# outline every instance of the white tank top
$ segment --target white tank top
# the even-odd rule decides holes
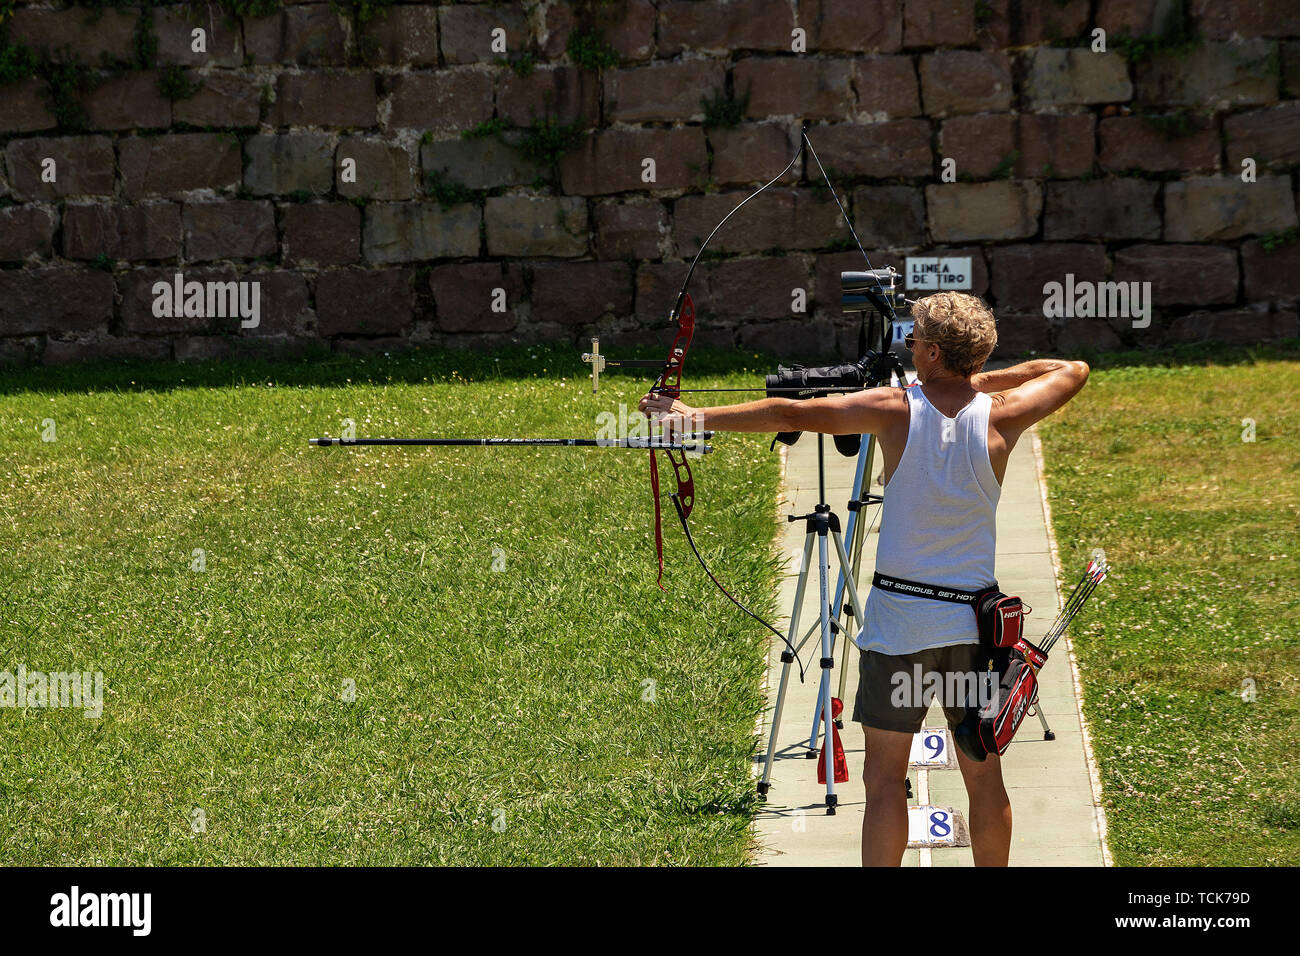
[[[909,410],[909,426],[906,446],[885,491],[875,568],[883,573],[909,580],[970,590],[991,586],[995,582],[996,510],[1001,490],[990,462],[987,444],[991,397],[980,392],[951,419],[932,406],[918,383],[905,389]],[[866,599],[864,627],[855,641],[860,648],[890,655],[909,654],[931,648],[979,641],[972,607],[870,588]]]

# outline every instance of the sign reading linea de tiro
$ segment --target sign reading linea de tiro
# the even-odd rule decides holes
[[[906,288],[910,290],[967,290],[972,288],[972,257],[907,257],[906,262]]]

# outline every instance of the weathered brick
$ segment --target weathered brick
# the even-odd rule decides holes
[[[1016,175],[1023,178],[1066,178],[1082,176],[1092,171],[1094,159],[1094,117],[1092,113],[1053,114],[1022,113],[1016,117],[1015,132],[1015,148],[1018,155],[1015,165]]]
[[[0,367],[29,365],[37,359],[42,340],[35,336],[28,336],[20,338],[0,338]]]
[[[595,5],[582,11],[591,18],[591,24],[601,35],[604,42],[618,53],[623,62],[647,61],[654,49],[655,28],[658,12],[652,0],[627,0],[616,5]],[[542,12],[545,39],[541,44],[541,52],[549,60],[557,59],[565,53],[575,29],[581,26],[579,13],[572,4],[553,4]]]
[[[82,98],[90,128],[102,130],[124,130],[154,128],[165,128],[171,124],[171,102],[159,92],[159,75],[155,70],[126,73],[106,79]]]
[[[245,274],[241,280],[258,285],[260,305],[259,325],[245,329],[241,328],[240,317],[236,316],[224,321],[224,327],[247,336],[263,338],[283,335],[300,336],[307,334],[315,319],[307,282],[301,273],[285,270],[272,270]]]
[[[477,262],[437,266],[430,270],[428,287],[434,299],[436,311],[436,327],[443,332],[503,332],[516,328],[520,320],[520,308],[526,298],[522,266],[513,263]],[[505,291],[504,311],[496,311],[498,289]]]
[[[1169,4],[1152,3],[1151,0],[1099,0],[1096,21],[1096,25],[1106,31],[1108,43],[1113,44],[1114,39],[1123,36],[1137,37],[1155,34],[1162,24],[1157,19],[1157,12],[1164,13],[1163,7],[1168,11]]]
[[[1053,0],[1049,3],[1021,3],[1018,8],[1018,14],[1011,25],[1011,34],[1006,45],[1019,46],[1053,42],[1062,39],[1081,36],[1089,25],[1089,0]]]
[[[376,270],[338,270],[322,273],[316,284],[317,329],[321,336],[348,334],[382,335],[404,334],[412,327],[415,302],[411,272],[407,269],[380,269]]]
[[[484,205],[488,255],[497,256],[544,256],[573,257],[582,255],[587,251],[588,219],[586,203],[579,197],[545,197],[522,195],[489,197]]]
[[[1034,105],[1079,105],[1128,101],[1133,96],[1133,89],[1124,59],[1115,53],[1094,53],[1086,48],[1037,47],[1028,54],[1029,61],[1024,90],[1027,100]]]
[[[206,5],[186,3],[174,6],[159,6],[154,9],[154,34],[158,39],[157,58],[162,65],[238,67],[243,66],[243,47],[241,30],[237,22],[229,21],[223,16],[210,16]],[[194,36],[195,29],[202,30],[203,52],[196,52],[194,48],[199,39]]]
[[[33,270],[0,270],[0,335],[22,335],[67,330],[71,331],[104,328],[112,320],[115,295],[113,277],[106,272],[97,269],[56,267]]]
[[[42,81],[34,79],[26,79],[6,86],[4,93],[0,98],[0,133],[23,133],[51,129],[57,125],[44,97]]]
[[[852,60],[855,74],[854,86],[857,91],[857,109],[880,118],[897,118],[917,116],[921,113],[921,107],[918,80],[910,56],[883,55],[859,57]]]
[[[212,203],[185,204],[182,214],[186,257],[193,261],[206,261],[227,258],[253,258],[275,254],[278,250],[273,206],[269,203],[238,200]]]
[[[1046,188],[1043,234],[1045,240],[1080,239],[1156,239],[1160,237],[1162,223],[1156,206],[1161,184],[1133,178],[1110,178],[1087,182],[1051,182]]]
[[[119,142],[119,161],[123,192],[126,198],[133,200],[148,196],[176,196],[190,191],[204,189],[220,190],[238,188],[242,175],[242,161],[238,141],[228,134],[193,133],[150,137],[130,137]]]
[[[372,203],[366,207],[363,228],[363,249],[366,260],[372,263],[385,264],[439,258],[476,256],[479,252],[480,211],[474,204],[463,204],[444,210],[436,203],[396,202],[392,203]]]
[[[801,316],[796,319],[773,322],[751,322],[738,325],[733,332],[734,342],[726,343],[729,348],[752,352],[778,353],[804,363],[827,363],[839,359],[844,353],[837,345],[836,329],[830,321],[818,318],[811,319]]]
[[[709,130],[709,138],[713,157],[712,180],[719,185],[746,182],[766,182],[783,169],[794,156],[798,143],[797,136],[792,136],[782,124],[744,124],[733,127]],[[781,181],[788,183],[796,182],[800,172],[797,165]]]
[[[1009,57],[1002,53],[959,50],[925,54],[921,57],[920,68],[922,96],[926,112],[933,116],[1008,110],[1012,104],[1013,87]]]
[[[990,358],[997,360],[1046,353],[1052,349],[1050,324],[1041,311],[1024,313],[1003,311],[999,307],[996,316],[998,342]]]
[[[923,195],[920,187],[902,186],[860,186],[853,191],[853,209],[856,230],[863,244],[895,249],[912,248],[924,245],[926,240],[926,222]]]
[[[203,127],[236,128],[255,127],[259,124],[262,92],[256,78],[249,74],[215,71],[202,76],[194,71],[187,71],[188,82],[201,84],[193,96],[173,102],[173,122]]]
[[[934,169],[929,121],[920,119],[905,119],[863,125],[846,123],[826,126],[815,130],[814,140],[823,165],[835,168],[841,175],[880,178],[905,177],[929,177]]]
[[[172,343],[166,338],[135,338],[93,333],[66,340],[50,336],[40,358],[45,365],[65,365],[96,361],[135,361],[164,362],[172,357]]]
[[[1024,238],[1034,235],[1038,229],[1038,219],[1042,206],[1042,189],[1036,182],[1011,183],[1004,180],[984,183],[951,183],[926,187],[928,218],[932,238],[937,242],[956,242]]]
[[[531,301],[533,321],[557,323],[563,325],[586,325],[603,318],[621,318],[631,314],[633,297],[633,270],[628,264],[620,262],[583,262],[579,263],[536,263],[531,267],[532,277]]]
[[[815,193],[806,189],[781,189],[774,187],[763,193],[763,203],[754,202],[745,208],[745,218],[735,217],[715,235],[709,246],[710,250],[733,252],[758,252],[770,249],[820,249],[834,242],[849,239],[849,233],[836,205],[826,192]],[[679,257],[693,256],[713,228],[746,195],[744,191],[681,197],[674,205],[673,239]]]
[[[76,196],[112,196],[114,183],[114,155],[111,140],[101,136],[78,136],[74,137],[20,139],[11,141],[6,148],[6,157],[12,195],[19,200],[48,199]],[[42,182],[43,162],[53,160],[52,172],[55,182]]]
[[[567,66],[537,68],[524,78],[509,70],[501,71],[496,97],[497,108],[502,118],[521,126],[529,126],[549,117],[561,124],[595,125],[599,118],[599,81],[594,73]]]
[[[407,72],[395,76],[386,128],[430,129],[460,132],[474,124],[491,118],[493,114],[492,78],[489,74],[466,68],[423,73]]]
[[[285,260],[294,264],[321,265],[341,265],[360,261],[360,242],[361,212],[354,204],[333,202],[329,203],[291,204],[283,209],[284,250]]]
[[[22,5],[13,10],[8,22],[8,33],[11,41],[23,43],[38,52],[43,51],[55,59],[97,63],[102,60],[125,61],[134,59],[137,11],[107,8],[97,17],[85,9],[49,10]]]
[[[1242,244],[1241,253],[1244,276],[1245,295],[1248,300],[1295,299],[1300,297],[1300,243],[1293,242],[1277,246],[1268,252],[1258,240],[1250,240]]]
[[[244,176],[245,186],[255,195],[286,195],[297,192],[320,194],[329,193],[334,181],[333,159],[334,151],[331,137],[325,134],[295,134],[252,135],[246,142],[246,166]]]
[[[642,263],[637,267],[635,281],[635,321],[643,326],[662,324],[664,317],[674,305],[688,265],[680,262]],[[657,351],[662,349],[662,338],[628,332],[602,337],[602,349],[612,355],[614,349],[654,345]],[[691,285],[690,292],[698,314],[703,315],[713,314],[715,310],[708,283],[708,268],[701,267]],[[716,326],[706,325],[696,333],[696,344],[707,345],[732,344],[729,333],[725,342],[720,341]]]
[[[606,71],[604,78],[605,115],[611,121],[632,123],[650,121],[697,121],[703,119],[702,92],[722,89],[725,84],[726,68],[720,61],[690,60]],[[736,66],[738,72],[746,61]]]
[[[851,112],[854,100],[851,61],[846,59],[804,58],[746,58],[738,61],[733,69],[733,83],[738,96],[748,96],[746,115],[751,118],[797,115],[812,119],[838,119]],[[721,90],[722,82],[713,82],[712,89]]]
[[[271,124],[277,126],[302,126],[367,128],[376,124],[377,100],[374,79],[371,73],[334,70],[321,70],[282,74],[279,79],[275,102],[271,111]]]
[[[1272,108],[1240,113],[1227,117],[1224,122],[1224,138],[1227,144],[1228,168],[1236,171],[1242,169],[1242,160],[1248,157],[1255,159],[1259,167],[1269,167],[1280,170],[1300,163],[1300,103],[1292,102]]]
[[[1179,317],[1172,322],[1166,334],[1167,342],[1221,342],[1235,344],[1245,344],[1300,336],[1300,322],[1295,311],[1267,311],[1264,307],[1215,311],[1198,311]]]
[[[603,201],[595,206],[596,255],[602,259],[658,259],[662,254],[661,247],[667,231],[667,214],[663,204],[656,202],[631,202]]]
[[[586,138],[580,146],[563,157],[559,165],[563,190],[570,195],[594,195],[653,189],[685,189],[703,178],[700,171],[706,169],[707,159],[704,135],[698,126],[665,130],[606,130]],[[648,158],[655,159],[655,182],[642,182],[643,161]]]
[[[1216,124],[1204,117],[1196,117],[1186,120],[1192,126],[1187,135],[1166,135],[1147,118],[1135,116],[1104,118],[1099,125],[1101,149],[1099,164],[1108,171],[1140,170],[1159,171],[1211,172],[1218,167],[1220,146]]]
[[[345,58],[345,35],[340,16],[329,3],[291,5],[277,14],[264,18],[245,18],[243,22],[246,49],[255,64],[288,63],[313,66],[343,65]]]
[[[1220,111],[1234,106],[1254,104],[1265,105],[1277,101],[1279,83],[1278,44],[1261,38],[1228,43],[1205,43],[1188,52],[1159,54],[1138,65],[1135,72],[1138,98],[1142,103],[1158,106],[1211,107]]]
[[[845,51],[856,55],[873,52],[892,53],[901,50],[903,34],[902,0],[809,0],[799,5],[799,25],[808,31],[808,50],[813,51]]]
[[[380,200],[399,200],[411,198],[414,194],[414,179],[411,169],[411,157],[402,146],[387,141],[349,137],[341,141],[338,148],[336,166],[340,170],[338,192],[345,197],[367,197]],[[355,182],[345,181],[345,163],[350,160],[355,162]]]
[[[1289,41],[1281,44],[1282,58],[1282,85],[1281,92],[1283,96],[1293,98],[1300,97],[1300,41]]]
[[[767,0],[709,0],[703,3],[692,0],[668,0],[660,5],[659,34],[659,55],[672,56],[687,49],[735,52],[746,50],[756,50],[772,52],[789,52],[791,34],[794,27],[792,12],[788,5]]]
[[[1231,3],[1224,3],[1219,0],[1191,0],[1191,11],[1201,31],[1212,39],[1229,39],[1235,36],[1292,37],[1300,35],[1300,9],[1290,0],[1237,0]]]
[[[71,259],[94,259],[103,255],[115,260],[171,259],[179,256],[181,249],[180,207],[171,203],[154,203],[138,206],[94,205],[66,205],[63,212],[62,246],[64,255]]]
[[[974,4],[961,0],[904,0],[903,45],[908,48],[946,46],[960,46],[974,42],[975,36]]]
[[[804,290],[806,309],[811,309],[810,295],[811,283],[807,260],[800,256],[734,259],[714,264],[709,271],[709,283],[712,294],[720,301],[732,303],[726,311],[726,321],[742,323],[786,319],[796,316],[807,322],[809,312],[793,313],[796,290]]]
[[[1239,177],[1195,177],[1165,185],[1165,239],[1177,242],[1222,240],[1281,231],[1297,226],[1295,201],[1288,178],[1260,176],[1256,183],[1243,183]]]
[[[1173,305],[1202,304],[1228,304],[1236,301],[1239,280],[1236,254],[1232,249],[1218,246],[1163,243],[1128,247],[1115,252],[1114,279],[1118,281],[1148,281],[1152,283],[1152,299],[1157,307],[1164,308]]]
[[[369,63],[395,65],[406,67],[436,67],[438,63],[438,7],[429,5],[414,6],[391,6],[379,16],[363,25],[360,46]]]
[[[526,49],[531,39],[527,13],[520,8],[502,5],[485,6],[459,5],[439,7],[439,21],[442,54],[447,64],[490,63]],[[506,54],[493,51],[494,32],[498,28],[505,31]]]
[[[958,177],[987,178],[1006,164],[1015,162],[1015,118],[1008,113],[951,117],[943,122],[940,135],[940,148],[942,157],[956,161],[955,173]]]
[[[1102,317],[1086,317],[1077,316],[1063,318],[1051,323],[1056,353],[1074,354],[1085,348],[1101,351],[1112,351],[1121,347],[1123,343],[1112,325],[1112,321],[1119,323],[1126,320],[1110,320]]]
[[[229,283],[237,281],[238,277],[232,266],[198,267],[187,266],[182,270],[175,268],[134,269],[120,276],[122,330],[131,333],[201,333],[213,331],[218,321],[228,323],[229,319],[218,319],[206,312],[206,284],[210,282]],[[185,314],[185,288],[191,283],[200,283],[205,289],[204,314]],[[172,315],[156,314],[154,309],[170,304]],[[173,291],[179,274],[182,290],[178,301]]]
[[[991,287],[998,309],[1020,310],[1035,309],[1041,314],[1045,301],[1044,285],[1051,282],[1065,283],[1067,274],[1073,274],[1076,281],[1098,282],[1106,279],[1106,259],[1104,247],[1100,245],[1069,243],[1042,243],[1001,246],[991,249]]]
[[[509,131],[495,136],[467,138],[460,137],[421,144],[421,166],[425,177],[435,174],[445,181],[461,184],[470,189],[491,189],[499,186],[529,184],[542,174],[541,168],[526,158],[517,147],[523,135],[517,131]]]
[[[339,336],[332,339],[330,343],[335,351],[342,354],[365,355],[390,355],[395,352],[407,351],[415,344],[414,337],[416,332],[401,336],[381,336],[363,337]],[[414,328],[419,329],[418,323]]]
[[[0,207],[0,261],[12,262],[21,261],[30,256],[48,257],[52,251],[52,242],[58,220],[56,211],[49,207],[30,205]]]

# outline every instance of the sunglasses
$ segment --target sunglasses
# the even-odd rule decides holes
[[[904,341],[905,347],[910,350],[913,346],[916,340],[913,334],[910,333],[905,336]]]

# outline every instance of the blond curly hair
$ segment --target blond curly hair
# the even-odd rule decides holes
[[[968,377],[981,369],[996,346],[997,336],[995,317],[981,299],[973,295],[955,292],[941,292],[921,298],[912,306],[911,313],[914,320],[914,337],[940,347],[942,364],[957,375]]]

